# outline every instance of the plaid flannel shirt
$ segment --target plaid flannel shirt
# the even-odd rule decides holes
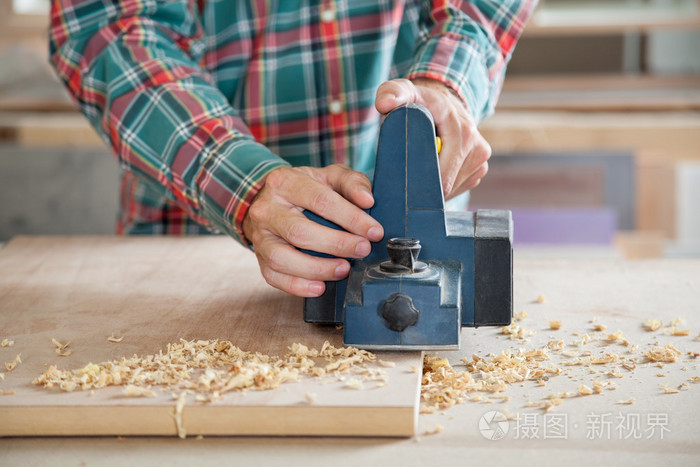
[[[191,234],[211,231],[224,232],[244,243],[241,224],[249,206],[269,172],[285,164],[320,166],[341,162],[369,174],[373,169],[379,120],[373,101],[377,87],[385,80],[397,77],[436,79],[451,87],[467,104],[477,121],[491,113],[499,92],[509,56],[537,0],[510,1],[408,0],[172,0],[54,0],[51,13],[50,56],[53,66],[97,132],[119,157],[123,176],[119,233]]]

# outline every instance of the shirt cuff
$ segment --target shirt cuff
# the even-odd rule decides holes
[[[217,229],[228,234],[248,248],[252,247],[243,232],[242,224],[251,203],[264,184],[264,180],[271,171],[289,164],[262,145],[246,138],[237,138],[224,144],[215,150],[202,163],[202,169],[197,184],[200,194],[201,212]]]
[[[446,33],[441,35],[431,37],[423,44],[419,48],[414,55],[414,60],[406,75],[406,79],[425,78],[433,79],[443,83],[452,89],[464,102],[475,119],[477,123],[492,113],[495,99],[494,90],[497,86],[489,78],[489,72],[483,55],[479,47],[473,40],[453,34]]]

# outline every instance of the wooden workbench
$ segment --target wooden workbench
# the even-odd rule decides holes
[[[546,363],[563,367],[564,373],[549,380],[544,388],[532,381],[508,386],[509,400],[497,403],[469,402],[419,418],[418,437],[400,440],[384,438],[319,438],[281,437],[180,439],[139,437],[59,438],[0,438],[0,465],[25,465],[48,462],[65,465],[115,465],[161,463],[185,465],[236,461],[248,465],[416,465],[489,465],[493,464],[528,465],[697,465],[700,457],[700,385],[691,383],[675,394],[664,394],[663,385],[673,389],[700,375],[699,360],[693,356],[700,351],[700,260],[660,260],[628,261],[584,256],[574,259],[520,257],[516,249],[515,278],[515,313],[525,311],[529,316],[516,324],[536,333],[524,340],[511,339],[496,328],[464,329],[462,350],[442,353],[460,370],[460,358],[525,348],[539,348],[551,340],[564,339],[569,350],[589,351],[595,355],[610,353],[627,355],[630,347],[596,338],[581,348],[569,345],[583,334],[595,335],[592,322],[607,325],[607,332],[621,331],[632,345],[638,345],[636,369],[624,371],[622,379],[606,377],[607,368],[566,366],[564,356],[555,355]],[[614,382],[618,389],[588,396],[569,398],[549,413],[537,407],[525,407],[528,401],[541,402],[552,392],[575,392],[581,383],[590,386],[595,379]],[[508,421],[508,431],[501,440],[485,439],[478,424],[491,410],[518,416]],[[683,352],[678,362],[659,365],[644,362],[643,354],[653,346],[671,344]],[[680,317],[686,322],[677,327],[690,330],[689,336],[673,336],[664,332],[671,320]],[[657,332],[647,332],[641,324],[648,318],[664,321],[664,327]],[[196,244],[211,239],[181,239],[183,249],[194,254]],[[563,433],[545,425],[557,420],[567,429]],[[560,330],[550,330],[548,324],[553,319],[563,322]],[[445,429],[437,435],[421,434],[434,431],[437,423]],[[634,404],[622,405],[617,402],[634,398]],[[541,294],[545,302],[536,302]]]

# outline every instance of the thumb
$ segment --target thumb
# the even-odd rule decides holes
[[[383,82],[377,90],[375,101],[375,107],[380,113],[385,114],[402,105],[416,101],[417,95],[417,90],[413,83],[406,79],[397,79]]]

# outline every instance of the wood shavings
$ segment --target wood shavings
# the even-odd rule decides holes
[[[681,352],[672,345],[668,344],[663,347],[657,346],[652,347],[652,349],[644,354],[650,362],[659,362],[672,363],[677,361],[681,354]]]
[[[0,347],[10,347],[14,345],[14,341],[13,340],[9,340],[6,338],[1,341],[0,343]]]
[[[595,324],[594,323],[593,328],[595,331],[599,331],[601,332],[607,330],[607,326],[603,324]]]
[[[617,332],[610,334],[606,335],[606,340],[621,344],[625,346],[629,346],[630,344],[628,340],[625,337],[622,331],[618,330]]]
[[[561,328],[562,324],[563,323],[559,320],[550,320],[549,323],[549,328],[552,330],[558,330]]]
[[[547,344],[547,348],[554,351],[559,351],[563,349],[564,347],[564,341],[562,340],[553,341],[549,341]]]
[[[0,373],[0,381],[4,381],[5,378],[5,374],[1,372]]]
[[[644,329],[645,329],[650,332],[654,332],[658,330],[663,326],[663,322],[661,321],[656,320],[646,319],[644,323],[643,324]]]
[[[546,301],[546,296],[544,295],[539,295],[535,301],[537,303],[545,303]]]
[[[673,327],[685,325],[685,321],[681,318],[679,317],[675,317],[677,318],[672,319],[669,325],[669,326]]]
[[[678,387],[678,389],[682,391],[689,390],[690,388],[689,384],[686,382],[682,382]]]
[[[68,341],[67,343],[63,344],[54,338],[52,338],[52,342],[58,349],[63,350],[67,348],[70,344],[72,342]]]
[[[509,335],[511,339],[525,339],[528,337],[535,335],[534,331],[523,328],[512,322],[511,324],[502,328],[502,334]]]
[[[345,383],[344,387],[351,389],[357,390],[361,390],[364,388],[363,385],[362,381],[356,378],[351,378]]]
[[[700,383],[700,377],[698,376],[692,376],[689,381],[693,383]]]
[[[59,356],[66,357],[71,355],[72,354],[72,350],[67,348],[72,343],[69,341],[64,344],[60,342],[54,338],[52,338],[52,343],[56,346],[55,353]]]
[[[386,384],[388,378],[384,369],[367,366],[376,363],[376,355],[353,347],[337,348],[326,342],[320,350],[311,349],[301,344],[293,344],[283,358],[244,351],[227,341],[187,341],[183,339],[155,355],[137,356],[95,364],[91,363],[77,370],[60,370],[53,364],[32,383],[49,388],[57,387],[64,391],[89,390],[112,386],[133,386],[148,390],[152,386],[159,386],[170,392],[191,391],[199,402],[219,400],[224,393],[233,391],[268,390],[276,388],[285,383],[297,381],[302,377],[321,377],[328,374],[357,376],[357,381],[373,381]],[[383,362],[388,367],[394,362]]]
[[[675,394],[679,393],[679,390],[676,388],[669,387],[668,385],[663,385],[663,388],[664,394]]]
[[[12,371],[18,364],[22,363],[21,358],[21,353],[16,355],[12,362],[6,363],[5,362],[5,367],[8,371]]]
[[[593,389],[583,384],[581,384],[578,389],[578,394],[581,396],[585,396],[592,395],[593,393]]]
[[[117,343],[121,343],[124,338],[124,336],[119,337],[115,337],[112,333],[107,339],[108,342]]]
[[[125,396],[132,397],[157,397],[157,394],[153,391],[149,389],[133,385],[127,385],[123,388],[122,392]]]
[[[186,401],[186,394],[187,393],[183,392],[179,394],[173,414],[174,419],[176,426],[177,433],[179,438],[184,439],[186,438],[186,431],[183,425],[182,420],[182,414]]]
[[[444,430],[443,426],[439,424],[437,424],[431,429],[427,430],[422,434],[425,436],[438,434],[443,432]]]
[[[669,334],[673,336],[689,336],[690,332],[690,329],[682,330],[675,327],[673,327],[669,329]]]
[[[14,395],[15,393],[15,391],[11,390],[0,390],[0,395]]]
[[[523,311],[516,313],[512,316],[515,320],[516,321],[522,321],[528,317],[528,315],[526,311]]]
[[[631,399],[623,400],[619,400],[615,403],[617,404],[620,405],[630,405],[634,404],[635,400],[635,398],[629,398]]]
[[[380,366],[385,367],[395,367],[395,362],[386,361],[382,360],[377,360],[377,364]]]
[[[577,347],[581,347],[591,342],[592,338],[587,334],[583,334],[579,339],[575,339],[569,344],[572,346]]]
[[[526,350],[520,349],[515,353],[507,350],[497,355],[491,355],[489,359],[473,354],[471,359],[465,358],[461,360],[466,366],[467,371],[458,371],[452,367],[447,359],[428,355],[424,356],[423,375],[421,389],[421,399],[423,403],[420,413],[432,413],[439,409],[443,410],[466,401],[485,403],[494,403],[494,399],[505,401],[510,397],[506,393],[508,385],[522,382],[543,380],[550,375],[560,374],[561,370],[543,365],[543,361],[549,360],[548,350],[544,348]],[[491,393],[491,398],[483,397],[483,393]]]
[[[317,398],[317,394],[315,393],[307,392],[305,395],[305,399],[308,404],[313,404],[316,402]]]

